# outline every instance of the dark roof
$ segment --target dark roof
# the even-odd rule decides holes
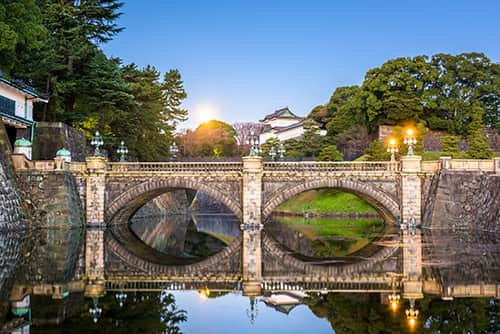
[[[303,126],[306,122],[305,118],[304,120],[303,118],[302,120],[290,125],[281,127],[268,127],[264,128],[263,134],[264,132],[268,132],[273,130],[279,133],[280,132],[281,132],[289,130]]]
[[[279,109],[270,114],[265,116],[263,120],[260,121],[262,122],[269,119],[278,118],[301,118],[290,111],[288,107],[284,107],[284,108]]]
[[[48,101],[49,97],[49,96],[40,93],[34,88],[19,80],[13,79],[7,79],[6,77],[2,76],[2,73],[0,73],[0,82],[2,82],[16,89],[21,91],[26,94],[27,94],[44,101]]]

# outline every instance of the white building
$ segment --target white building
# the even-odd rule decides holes
[[[28,149],[26,145],[27,141],[32,145],[35,125],[33,119],[33,102],[40,102],[47,103],[48,99],[39,93],[34,89],[21,82],[9,79],[3,76],[0,71],[0,117],[5,126],[9,139],[12,145],[18,148],[22,147],[21,150],[31,159],[31,145]],[[19,145],[13,145],[17,140]]]
[[[263,131],[261,133],[259,138],[261,143],[265,143],[269,138],[276,138],[280,141],[301,137],[305,131],[304,126],[307,120],[303,117],[300,117],[291,112],[288,107],[277,110],[271,114],[265,116],[264,119],[260,120],[260,123],[264,125]],[[326,130],[320,130],[320,135],[326,135]]]

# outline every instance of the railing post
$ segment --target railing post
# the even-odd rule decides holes
[[[401,221],[402,225],[406,225],[410,224],[415,226],[421,224],[421,180],[419,175],[421,171],[421,156],[416,156],[403,156],[401,159]]]
[[[493,157],[494,169],[494,173],[498,175],[499,173],[500,175],[500,157],[495,157],[494,159]]]
[[[440,159],[440,165],[441,169],[445,170],[450,169],[451,169],[451,161],[452,157],[450,156],[441,156]]]
[[[243,293],[246,295],[256,296],[261,294],[261,290],[260,285],[262,277],[262,251],[261,247],[262,223],[262,214],[261,210],[262,202],[262,187],[263,163],[261,157],[252,156],[250,157],[243,157],[243,189],[242,193],[243,213],[243,220],[241,226],[243,232],[242,251],[242,263]]]

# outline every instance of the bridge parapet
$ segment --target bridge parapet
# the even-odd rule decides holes
[[[206,175],[209,174],[236,174],[241,175],[243,168],[242,162],[127,162],[123,163],[108,163],[107,173],[129,173],[133,174],[142,173],[161,173]]]
[[[308,175],[315,174],[315,175],[324,173],[327,174],[345,174],[346,172],[355,173],[362,173],[364,174],[372,172],[380,173],[381,172],[388,172],[393,173],[399,171],[400,165],[398,162],[378,161],[353,161],[331,162],[264,162],[264,173],[268,175],[271,174],[301,174]]]

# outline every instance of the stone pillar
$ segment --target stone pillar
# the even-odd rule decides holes
[[[243,235],[242,254],[242,263],[243,293],[246,295],[261,295],[260,283],[262,276],[262,260],[261,237],[263,224],[261,220],[262,192],[262,186],[263,164],[261,157],[243,157],[243,190],[242,194],[243,212],[243,221],[241,225]]]
[[[450,169],[451,167],[451,161],[452,157],[450,156],[441,156],[440,159],[440,164],[441,169]]]
[[[413,225],[415,226],[421,224],[421,213],[422,201],[420,173],[421,169],[421,156],[402,156],[401,161],[401,222],[404,226]]]
[[[422,251],[421,234],[419,229],[412,227],[404,228],[402,232],[403,250],[403,275],[402,284],[403,292],[402,297],[406,299],[420,299],[424,297],[423,293],[422,270]]]
[[[103,157],[87,157],[86,159],[88,175],[86,182],[86,222],[87,226],[104,226],[105,224],[104,220],[105,200],[105,182],[106,164],[107,160]]]
[[[86,277],[89,281],[94,283],[100,281],[104,280],[104,228],[91,228],[86,229],[85,256],[85,273]]]
[[[494,169],[495,174],[499,175],[500,173],[500,157],[495,157],[494,159],[493,157]]]

